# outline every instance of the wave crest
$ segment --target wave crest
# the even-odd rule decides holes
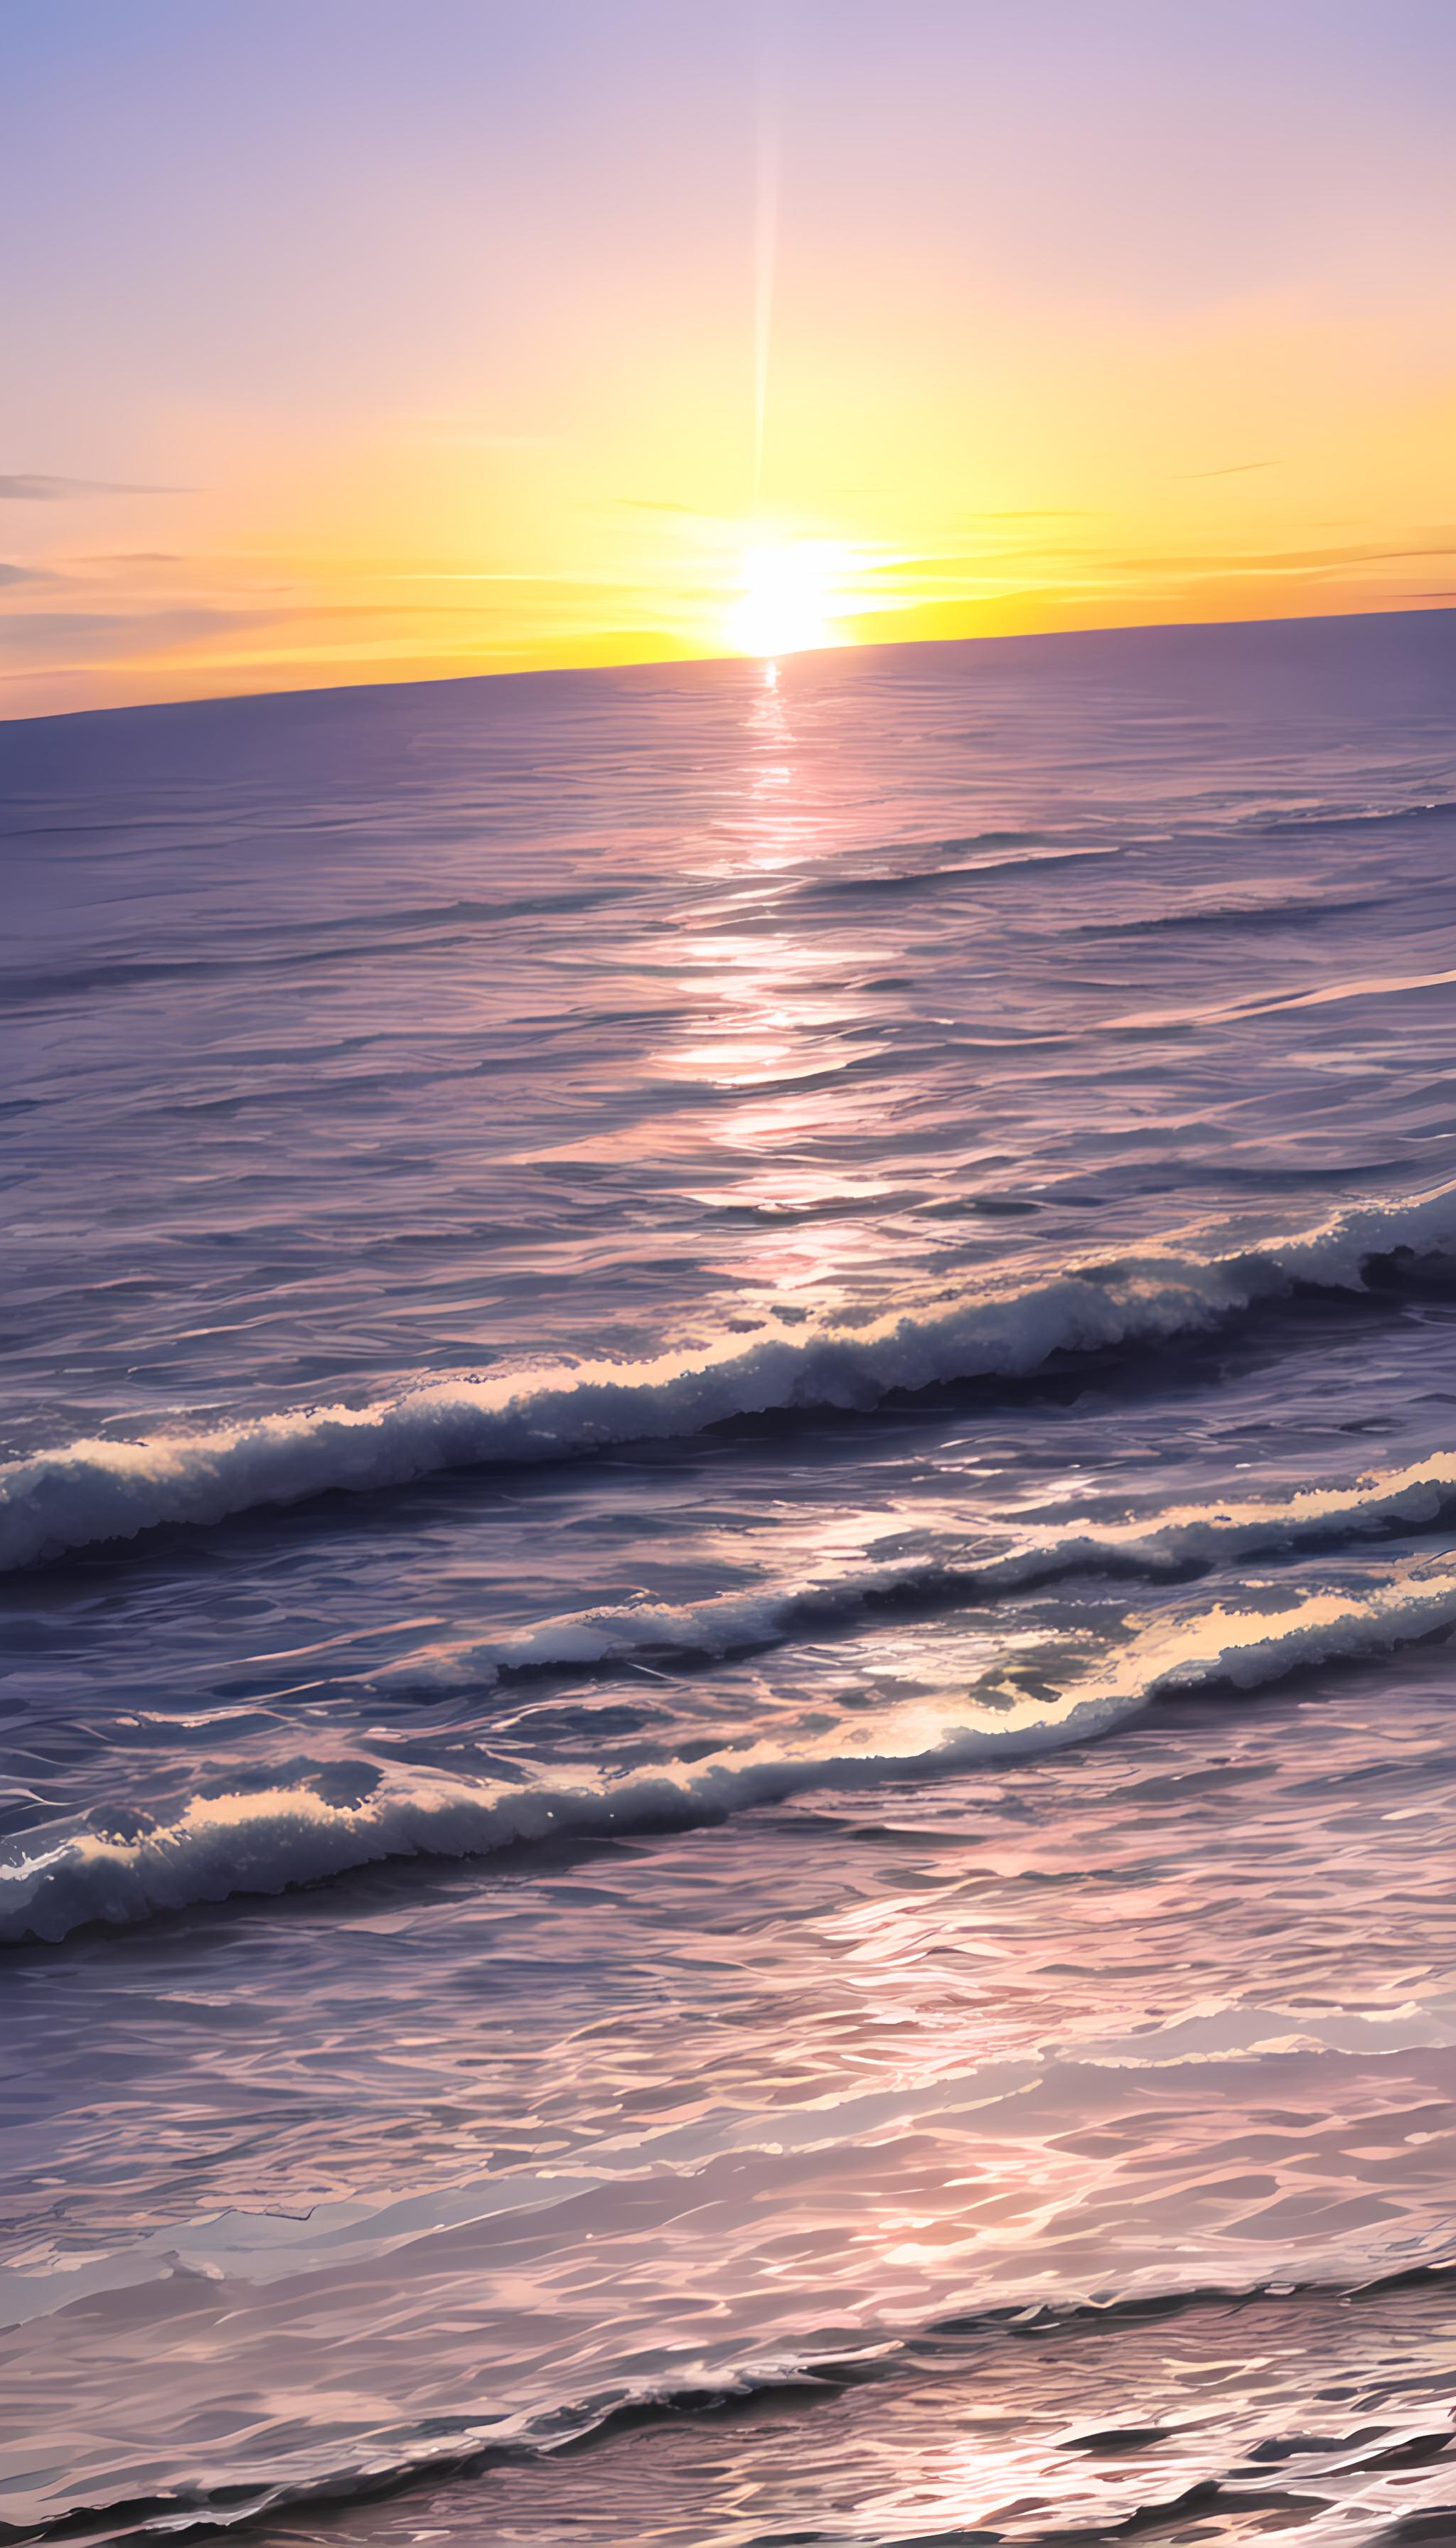
[[[722,1421],[773,1410],[869,1408],[887,1395],[965,1379],[1027,1376],[1058,1353],[1102,1350],[1203,1330],[1302,1283],[1357,1291],[1373,1258],[1438,1252],[1456,1236],[1456,1181],[1427,1196],[1347,1209],[1319,1227],[1230,1255],[1160,1252],[1111,1263],[1087,1261],[1015,1290],[979,1290],[877,1316],[868,1312],[745,1341],[740,1332],[634,1362],[592,1361],[434,1382],[363,1407],[315,1406],[210,1429],[159,1432],[136,1441],[90,1438],[8,1464],[0,1473],[0,1572],[30,1566],[83,1546],[131,1537],[163,1523],[208,1524],[260,1506],[292,1504],[330,1491],[376,1491],[454,1467],[552,1461],[622,1442],[689,1436]]]
[[[1407,1560],[1365,1595],[1313,1591],[1281,1610],[1211,1609],[1157,1620],[1049,1699],[1006,1685],[891,1704],[847,1723],[744,1740],[692,1761],[674,1756],[614,1774],[584,1772],[571,1779],[523,1771],[519,1779],[470,1779],[357,1764],[352,1785],[336,1762],[287,1783],[196,1796],[165,1824],[130,1813],[123,1829],[103,1811],[31,1830],[0,1854],[0,1941],[55,1940],[94,1920],[124,1924],[238,1893],[270,1894],[392,1858],[480,1856],[517,1843],[621,1830],[690,1827],[817,1789],[854,1789],[1033,1756],[1104,1733],[1165,1692],[1222,1686],[1252,1688],[1308,1665],[1374,1654],[1456,1625],[1456,1575]]]

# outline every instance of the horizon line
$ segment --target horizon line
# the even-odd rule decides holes
[[[1368,618],[1456,616],[1455,596],[1320,612],[1268,612],[1247,617],[1121,621],[1082,628],[1006,631],[948,636],[857,640],[843,644],[793,650],[778,658],[734,654],[630,658],[614,664],[592,663],[517,667],[509,670],[406,674],[390,680],[345,680],[263,688],[199,692],[171,697],[85,707],[43,709],[8,717],[0,706],[0,736],[18,729],[82,718],[133,716],[230,706],[270,700],[323,698],[356,692],[459,686],[470,683],[587,678],[637,673],[690,672],[736,666],[752,674],[768,663],[969,646],[1049,645],[1140,635],[1340,623]]]

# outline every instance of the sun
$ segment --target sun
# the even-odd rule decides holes
[[[803,541],[792,543],[756,543],[743,552],[740,593],[724,624],[725,640],[736,652],[765,659],[837,644],[835,625],[839,603],[841,553],[828,542]]]

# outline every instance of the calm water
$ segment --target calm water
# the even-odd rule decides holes
[[[10,938],[0,974],[8,1240],[1,1542],[4,2534],[107,2538],[246,2523],[266,2542],[859,2543],[1049,2540],[1456,2539],[1456,1904],[1449,1879],[1456,1787],[1456,615],[895,650],[740,666],[409,687],[75,718],[0,730]]]

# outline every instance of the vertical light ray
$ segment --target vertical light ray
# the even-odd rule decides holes
[[[755,202],[755,317],[754,498],[757,502],[762,487],[778,221],[780,150],[777,85],[770,55],[768,14],[762,23],[758,98]]]

